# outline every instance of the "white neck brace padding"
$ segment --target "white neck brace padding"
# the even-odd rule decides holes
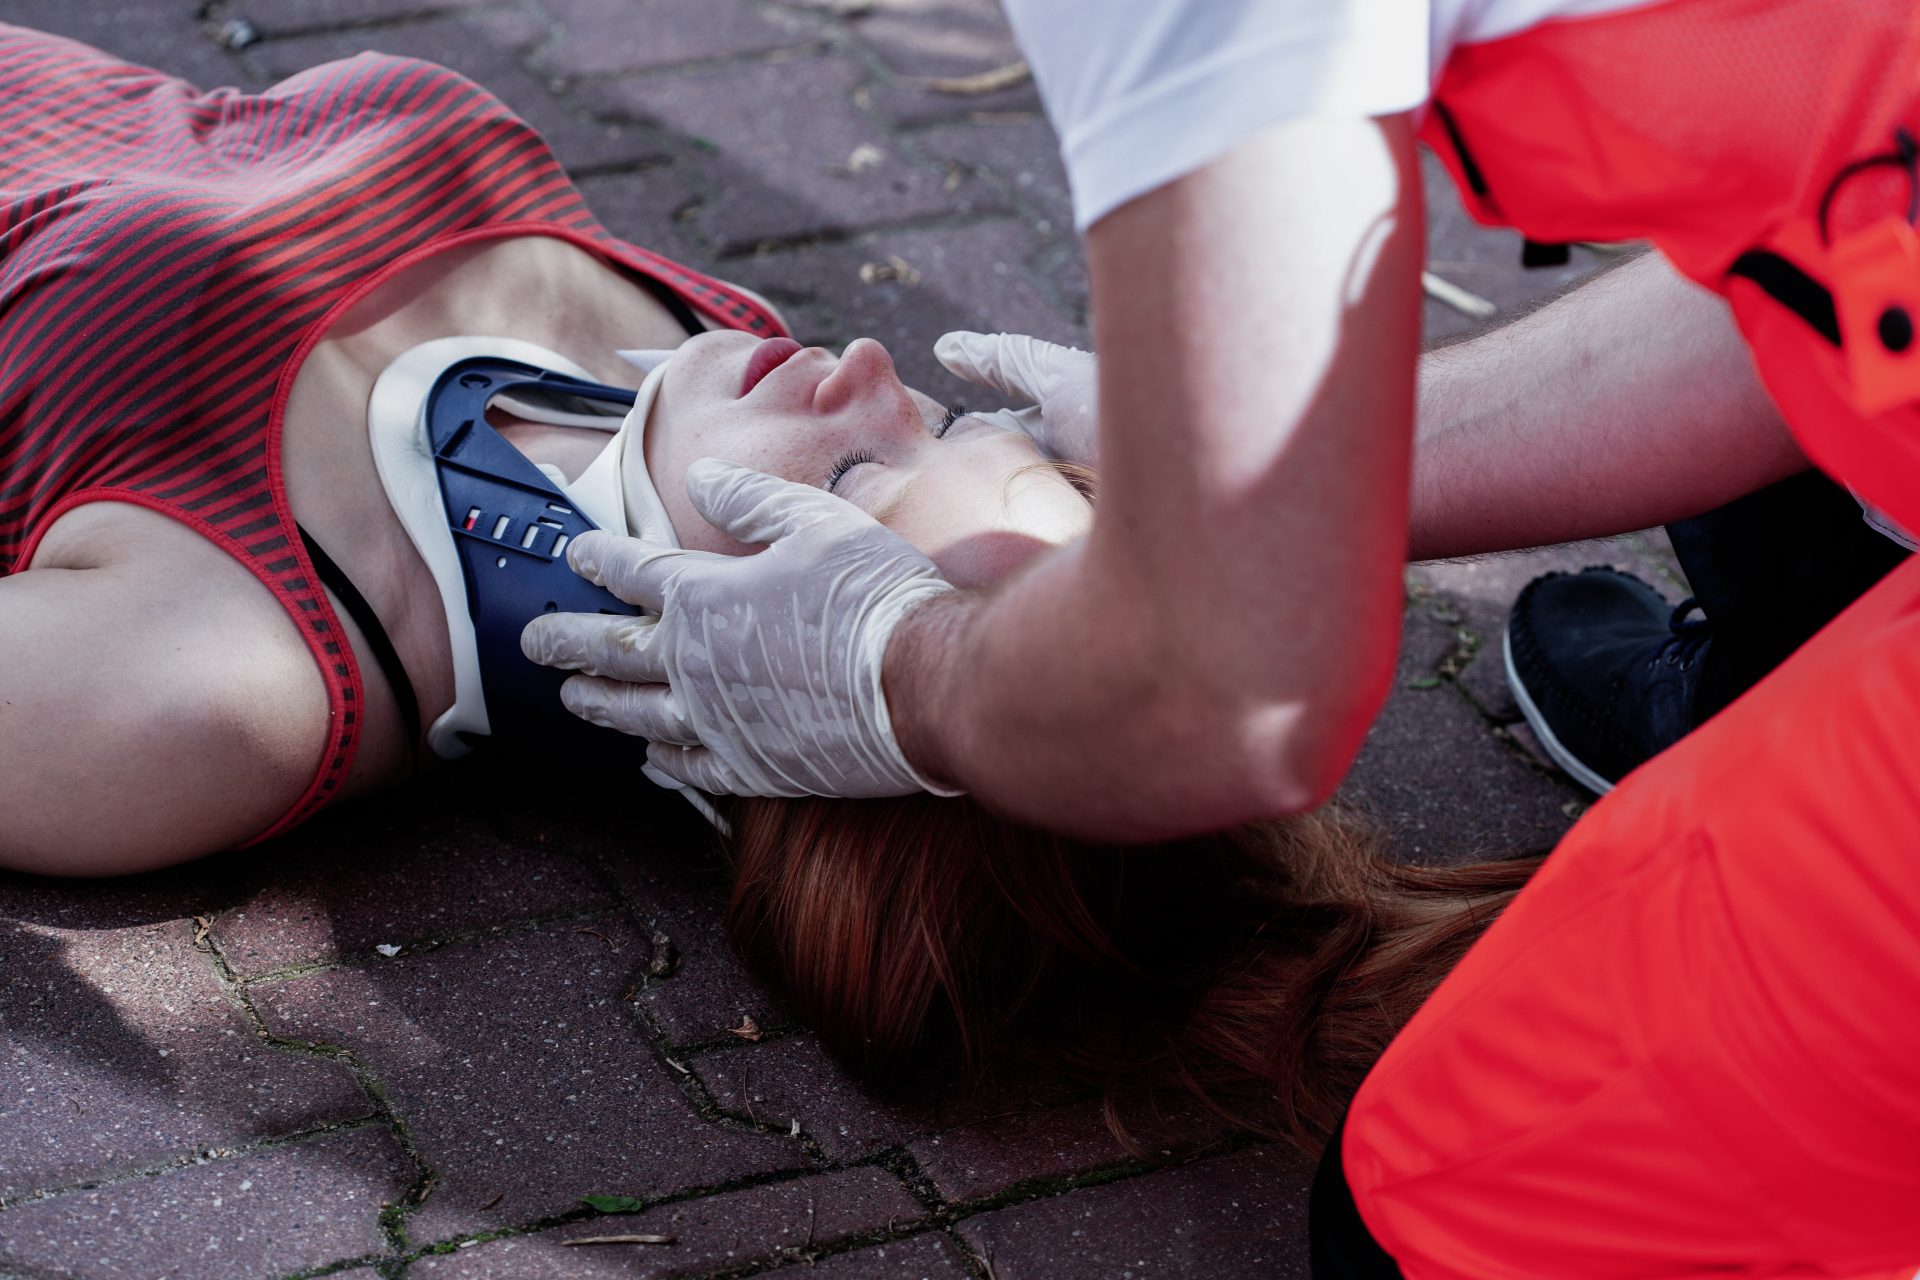
[[[653,368],[638,391],[636,401],[606,449],[576,479],[564,486],[566,494],[593,523],[610,532],[676,548],[680,546],[665,508],[644,465],[644,445],[647,420],[668,366],[662,363]],[[643,464],[630,470],[625,466],[629,450],[642,450],[635,458]]]

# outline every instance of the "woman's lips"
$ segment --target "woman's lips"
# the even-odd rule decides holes
[[[776,368],[805,348],[791,338],[777,337],[764,340],[753,350],[746,367],[739,395],[743,397],[752,391],[756,385]]]

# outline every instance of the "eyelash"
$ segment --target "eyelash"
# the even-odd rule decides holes
[[[876,461],[875,454],[863,449],[853,451],[841,457],[830,470],[829,477],[825,486],[826,491],[833,492],[844,475],[857,466]]]
[[[832,493],[841,479],[856,466],[877,461],[875,455],[866,450],[855,450],[843,456],[831,467],[825,489]],[[933,432],[934,439],[941,439],[959,418],[966,416],[968,411],[964,405],[955,402],[946,409],[942,421]]]

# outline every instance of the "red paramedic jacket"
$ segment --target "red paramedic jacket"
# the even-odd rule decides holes
[[[1367,1227],[1410,1277],[1912,1276],[1920,1255],[1920,627],[1920,562],[1909,562],[1750,694],[1598,803],[1388,1050],[1354,1101],[1341,1161]],[[1920,9],[1909,0],[1668,0],[1599,16],[1555,19],[1508,37],[1454,50],[1423,128],[1481,222],[1516,227],[1537,243],[1648,238],[1687,276],[1727,297],[1766,386],[1810,459],[1910,530],[1920,527]]]

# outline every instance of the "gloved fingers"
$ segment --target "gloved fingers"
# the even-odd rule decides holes
[[[1022,383],[1019,370],[1010,370],[1001,356],[1007,334],[988,335],[972,331],[949,331],[937,340],[933,350],[936,358],[947,370],[963,380],[991,389],[1004,396],[1031,401],[1039,399],[1037,393]]]
[[[822,519],[852,519],[871,522],[860,509],[819,488],[769,475],[745,466],[715,458],[697,460],[687,472],[687,493],[697,511],[720,531],[741,542],[765,546]]]
[[[576,537],[566,550],[570,567],[583,578],[606,589],[629,604],[658,611],[663,609],[666,582],[688,559],[710,555],[615,535],[603,530],[595,530]]]
[[[1014,333],[982,334],[970,331],[952,331],[940,337],[933,351],[940,363],[955,375],[1008,396],[1043,403],[1053,391],[1064,372],[1094,358],[1090,353],[1023,334]]]
[[[638,684],[604,677],[574,675],[561,686],[561,700],[569,711],[593,724],[657,742],[683,747],[697,746],[701,740],[682,702],[668,685],[659,683]]]
[[[593,614],[557,614],[539,616],[528,623],[521,635],[522,652],[532,661],[546,666],[641,684],[663,684],[669,679],[665,658],[651,645],[658,624],[655,618]]]
[[[647,763],[643,771],[656,781],[676,789],[693,788],[713,794],[738,794],[726,786],[730,773],[712,752],[706,748],[678,746],[661,743],[650,743],[647,750]]]
[[[689,789],[689,784],[658,769],[649,762],[641,766],[641,774],[654,784],[669,790],[680,791]]]
[[[795,797],[809,794],[802,789],[774,782],[770,775],[761,775],[766,781],[761,785],[756,785],[710,750],[700,747],[690,748],[655,742],[650,744],[647,752],[649,777],[657,772],[683,785],[714,795],[767,795]]]

